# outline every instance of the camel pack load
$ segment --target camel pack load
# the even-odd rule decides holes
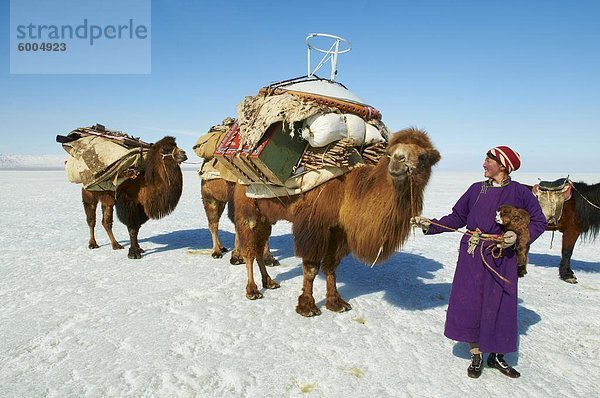
[[[84,127],[73,130],[66,136],[57,135],[56,141],[61,143],[66,152],[70,155],[65,163],[68,181],[75,183],[82,184],[85,189],[92,191],[115,191],[119,185],[128,179],[136,177],[143,170],[145,160],[150,144],[122,132],[109,130],[102,125],[97,124],[91,127]]]
[[[309,72],[307,76],[274,83],[260,89],[256,96],[248,96],[237,106],[237,119],[228,118],[200,138],[194,147],[196,154],[206,159],[199,172],[202,179],[222,178],[248,185],[247,196],[259,198],[293,195],[305,192],[356,167],[376,163],[387,147],[389,131],[381,120],[381,113],[361,99],[343,85],[335,81],[337,55],[350,50],[338,50],[341,38],[335,37],[336,50],[323,51],[332,61],[332,79],[321,79],[314,74],[323,62],[312,72],[309,59]],[[310,35],[306,42],[311,50]]]

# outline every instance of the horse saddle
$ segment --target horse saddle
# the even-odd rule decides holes
[[[562,214],[564,202],[571,198],[571,183],[568,176],[554,181],[541,181],[533,187],[533,192],[537,198],[548,223],[549,226],[557,226]]]
[[[564,178],[561,178],[554,181],[540,181],[538,185],[539,189],[543,190],[544,191],[562,191],[564,188],[569,182],[569,181],[568,177]]]

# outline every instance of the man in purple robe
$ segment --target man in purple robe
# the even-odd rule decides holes
[[[521,374],[505,362],[504,353],[517,351],[518,326],[517,321],[517,260],[515,251],[516,235],[513,231],[503,232],[501,225],[496,223],[496,211],[502,205],[510,205],[527,211],[531,218],[529,226],[530,238],[529,245],[546,230],[546,221],[537,199],[528,188],[510,179],[509,174],[520,167],[520,155],[508,147],[500,146],[489,150],[483,165],[486,181],[473,183],[452,208],[452,213],[437,220],[418,216],[413,219],[413,224],[419,226],[429,235],[452,231],[466,226],[469,233],[464,235],[460,242],[459,255],[450,295],[444,334],[448,338],[470,344],[471,362],[467,372],[469,377],[477,378],[481,375],[484,351],[490,353],[487,360],[488,366],[499,369],[505,375],[516,378]],[[488,240],[487,235],[501,235],[500,243]],[[501,248],[502,256],[497,256]]]

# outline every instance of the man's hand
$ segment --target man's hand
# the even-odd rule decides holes
[[[516,233],[512,231],[507,231],[503,234],[502,238],[502,242],[498,243],[497,247],[504,249],[508,248],[512,246],[516,243],[517,237]]]
[[[410,219],[410,222],[411,226],[416,227],[420,227],[423,231],[425,233],[427,232],[431,224],[431,222],[428,218],[420,216],[415,216]]]

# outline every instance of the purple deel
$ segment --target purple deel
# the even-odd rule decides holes
[[[483,246],[483,255],[487,263],[510,282],[506,283],[487,268],[482,259],[481,246],[477,246],[473,254],[467,252],[469,236],[464,234],[460,242],[459,255],[451,290],[444,333],[447,338],[463,342],[478,342],[481,352],[495,352],[504,353],[516,351],[518,331],[517,318],[517,273],[516,254],[513,248],[505,249],[503,257],[495,259],[486,247],[495,244],[489,241],[479,241]],[[547,223],[537,200],[529,189],[515,181],[510,181],[506,186],[493,187],[486,181],[472,184],[454,206],[451,214],[433,221],[451,228],[458,229],[466,226],[471,232],[479,228],[482,233],[497,234],[503,233],[502,226],[495,222],[496,210],[502,205],[507,204],[527,211],[531,218],[529,229],[532,243],[546,230]],[[450,230],[431,224],[426,234],[439,234]]]

